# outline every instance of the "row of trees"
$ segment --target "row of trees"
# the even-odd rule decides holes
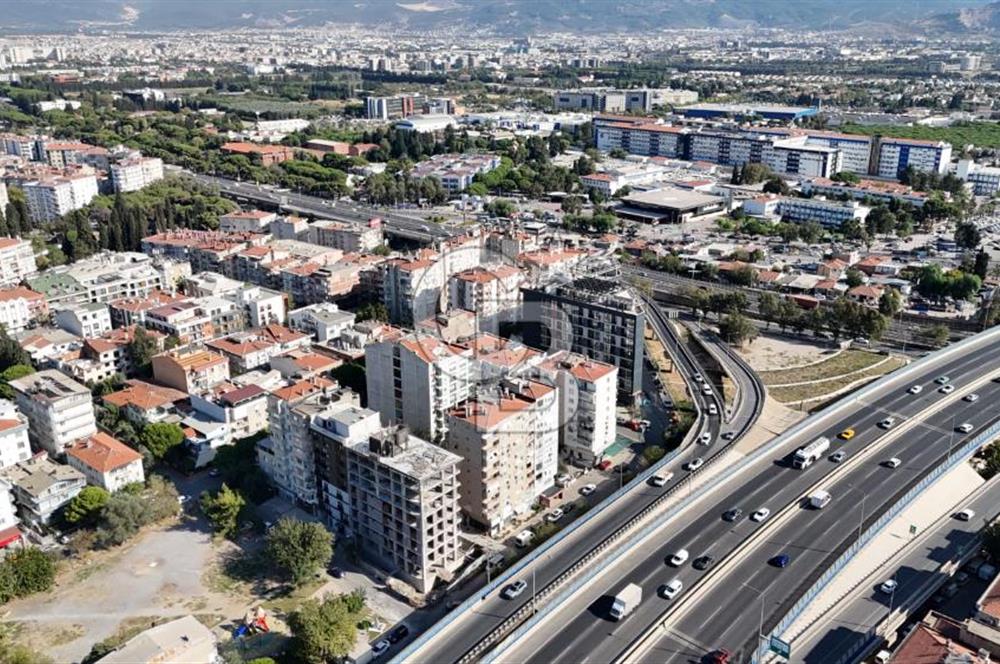
[[[86,487],[70,501],[64,511],[64,519],[69,523],[83,528],[90,534],[80,539],[104,549],[121,545],[136,535],[145,526],[177,514],[177,491],[171,483],[159,475],[151,475],[146,485],[138,484],[130,485],[111,495],[99,487]]]

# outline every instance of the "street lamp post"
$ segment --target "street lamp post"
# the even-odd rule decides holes
[[[763,626],[765,603],[765,593],[745,582],[741,584],[746,587],[758,595],[758,599],[760,600],[760,613],[758,635],[759,641],[764,641],[766,638],[763,632]]]

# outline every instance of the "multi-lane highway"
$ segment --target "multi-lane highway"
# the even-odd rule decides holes
[[[990,383],[978,389],[981,399],[975,403],[958,401],[894,440],[887,451],[862,462],[829,486],[834,501],[823,511],[799,509],[799,498],[838,466],[825,458],[804,471],[787,467],[784,459],[799,447],[824,434],[834,440],[841,431],[852,427],[856,433],[852,440],[835,442],[832,449],[846,452],[845,464],[886,433],[875,425],[886,416],[896,418],[895,429],[945,397],[931,381],[945,374],[959,387],[1000,369],[1000,339],[992,335],[975,340],[977,348],[934,363],[911,379],[888,378],[872,399],[846,405],[841,414],[822,417],[740,476],[730,477],[724,488],[660,530],[653,540],[629,555],[626,563],[602,575],[514,649],[500,661],[565,662],[611,662],[623,655],[638,638],[660,622],[666,610],[684,600],[694,584],[713,571],[696,571],[690,562],[704,554],[715,557],[714,570],[724,575],[669,621],[671,635],[656,642],[634,661],[696,661],[712,648],[725,647],[734,651],[752,646],[762,622],[765,632],[859,530],[862,502],[872,519],[937,463],[966,436],[952,433],[953,426],[969,421],[978,430],[991,420],[1000,399],[1000,385]],[[769,525],[750,522],[746,515],[762,507],[770,508],[773,520],[786,505],[792,510],[790,518],[729,569],[719,567],[759,529]],[[644,599],[636,611],[618,624],[606,617],[611,596],[631,581],[643,586]],[[659,586],[676,577],[686,586],[680,597],[669,603],[656,595]],[[690,560],[680,569],[669,568],[664,561],[682,547],[690,552]],[[779,553],[787,553],[792,561],[785,570],[770,566],[768,560]],[[744,516],[737,524],[722,520],[722,514],[733,507],[743,509]],[[893,471],[878,464],[892,456],[899,456],[903,464]],[[911,383],[924,385],[918,396],[906,392]]]
[[[763,394],[752,391],[742,400],[741,408],[724,423],[719,416],[707,416],[708,404],[714,404],[719,412],[723,413],[722,401],[714,389],[712,395],[704,395],[692,378],[695,373],[707,374],[677,339],[656,305],[646,304],[650,322],[657,334],[670,349],[672,357],[692,389],[694,401],[705,414],[703,430],[711,434],[711,446],[693,445],[683,451],[662,472],[672,472],[675,476],[666,486],[658,488],[646,484],[638,486],[581,526],[571,539],[560,543],[530,566],[518,572],[516,578],[529,582],[529,590],[514,600],[501,599],[498,592],[487,593],[479,604],[431,638],[417,641],[398,655],[394,661],[423,662],[435,664],[460,661],[476,646],[494,635],[495,631],[532,600],[532,583],[536,591],[546,587],[602,542],[669,492],[678,490],[692,475],[681,468],[695,458],[709,459],[728,443],[719,438],[721,432],[733,432],[735,440],[751,426],[762,409]],[[739,382],[750,384],[752,380],[746,377],[736,377]],[[735,365],[738,370],[749,370],[743,365]]]
[[[260,206],[323,218],[354,223],[363,223],[376,216],[382,219],[388,232],[414,240],[428,242],[456,235],[460,232],[448,226],[392,210],[368,207],[349,202],[332,200],[288,191],[279,191],[269,186],[185,171],[185,174],[203,183],[218,187],[222,194],[233,198],[246,200]]]

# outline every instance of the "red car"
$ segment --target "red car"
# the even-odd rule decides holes
[[[606,471],[613,466],[613,462],[610,460],[605,460],[598,464],[597,468],[602,471]]]
[[[731,654],[727,649],[719,649],[710,653],[708,660],[709,664],[728,664],[730,660]]]

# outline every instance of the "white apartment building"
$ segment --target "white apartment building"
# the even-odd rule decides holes
[[[330,220],[318,220],[309,225],[309,242],[327,247],[339,249],[346,253],[357,253],[370,252],[383,244],[383,233],[381,219],[373,218],[365,223],[348,223]]]
[[[17,527],[20,522],[16,512],[12,485],[0,475],[0,550],[21,540],[21,533]]]
[[[268,392],[258,384],[248,384],[242,387],[235,387],[228,383],[223,383],[211,391],[200,395],[190,395],[190,402],[193,410],[208,419],[225,423],[227,436],[221,443],[228,444],[256,434],[268,427]],[[202,453],[198,457],[205,458]]]
[[[789,139],[782,141],[776,141],[764,145],[761,156],[761,162],[777,173],[787,173],[810,177],[830,177],[842,170],[841,153],[837,149],[823,146],[811,145],[804,139]]]
[[[87,483],[104,489],[111,494],[130,484],[143,483],[145,479],[141,454],[113,437],[103,432],[99,432],[81,439],[66,448],[66,462],[85,476]]]
[[[387,262],[384,282],[383,301],[388,310],[390,321],[401,324],[410,325],[430,317],[438,312],[443,288],[446,278],[443,264],[435,257],[415,260],[393,260]]]
[[[868,174],[871,157],[872,140],[869,136],[820,131],[807,131],[806,145],[822,146],[834,149],[840,152],[840,170],[861,174]]]
[[[794,198],[786,197],[779,200],[777,207],[777,213],[785,220],[797,223],[816,222],[827,228],[838,228],[844,223],[850,220],[856,220],[863,226],[871,208],[862,205],[857,201],[830,201],[821,197],[811,198]]]
[[[0,290],[0,323],[9,335],[14,335],[23,331],[35,320],[41,320],[48,317],[48,305],[43,295],[22,287],[13,288]]]
[[[473,353],[469,349],[449,344],[434,336],[413,332],[395,341],[383,341],[365,346],[368,407],[379,412],[384,425],[405,423],[419,436],[433,442],[442,441],[448,426],[447,410],[472,396],[477,378]]]
[[[72,175],[50,177],[25,183],[23,188],[32,220],[36,223],[55,220],[72,211],[82,208],[91,202],[98,194],[98,186],[96,176],[92,174],[78,174]]]
[[[684,136],[688,131],[682,128],[646,122],[638,124],[630,121],[617,122],[611,121],[601,124],[596,133],[597,148],[602,151],[609,152],[616,149],[621,149],[632,154],[673,158],[682,156]]]
[[[471,399],[448,410],[448,432],[442,446],[460,456],[460,504],[467,517],[495,537],[501,535],[513,521],[529,513],[541,493],[553,485],[558,466],[558,396],[556,388],[534,381],[512,381],[504,384],[498,393]]]
[[[352,530],[363,553],[374,558],[384,568],[392,570],[422,593],[431,591],[439,577],[448,582],[464,558],[459,543],[459,465],[462,458],[414,436],[404,427],[394,427],[372,434],[368,439],[346,446],[346,463],[351,502]]]
[[[34,253],[30,241],[24,240],[18,238],[0,237],[0,287],[6,287],[16,285],[26,278],[35,274],[37,270]]]
[[[154,290],[172,290],[173,284],[164,279],[163,274],[155,267],[151,258],[144,254],[136,252],[103,252],[67,266],[57,268],[53,273],[71,278],[84,292],[79,297],[91,302],[109,302],[116,299],[146,297]]]
[[[20,413],[12,402],[0,398],[0,470],[26,460],[31,457],[31,452],[28,429],[28,420]],[[5,527],[0,519],[0,531]]]
[[[0,482],[11,486],[14,499],[26,521],[36,524],[48,524],[56,512],[76,496],[86,484],[86,479],[82,473],[68,465],[52,461],[44,451],[26,460],[0,471]]]
[[[475,314],[478,330],[498,335],[500,324],[515,321],[521,308],[521,298],[520,287],[524,277],[518,268],[508,265],[478,267],[460,272],[451,277],[448,284],[449,300],[449,307],[467,310]]]
[[[974,195],[981,196],[996,196],[1000,191],[1000,167],[990,167],[981,165],[967,159],[963,159],[958,162],[955,176],[972,185]]]
[[[240,211],[219,216],[219,230],[223,232],[253,232],[258,233],[265,232],[273,221],[277,219],[277,213],[256,210]]]
[[[253,285],[241,285],[240,288],[227,294],[226,298],[243,308],[246,313],[248,322],[251,327],[262,327],[273,324],[284,324],[286,320],[286,302],[285,295],[281,292]]]
[[[352,312],[341,310],[336,304],[324,302],[310,305],[288,312],[288,324],[292,329],[311,334],[319,343],[326,343],[337,339],[347,330],[354,326],[356,319],[356,314]]]
[[[548,357],[539,365],[540,373],[558,387],[559,401],[559,433],[561,454],[569,462],[582,467],[591,467],[600,461],[606,449],[615,443],[616,437],[616,412],[617,368],[612,365],[592,360],[582,355],[563,350]]]
[[[132,156],[112,164],[109,169],[113,188],[115,192],[130,192],[139,190],[152,183],[163,179],[164,175],[162,160],[158,158],[137,156]]]
[[[15,390],[18,408],[29,420],[31,441],[37,448],[42,449],[57,457],[62,456],[66,447],[74,441],[97,432],[91,393],[89,389],[57,370],[45,370],[9,382],[10,386]]]
[[[99,302],[89,302],[80,304],[66,304],[57,309],[55,313],[55,322],[58,327],[66,331],[83,338],[91,338],[100,336],[105,333],[111,331],[112,325],[109,309],[107,305]]]
[[[897,179],[908,167],[913,167],[916,171],[945,173],[950,165],[952,150],[951,144],[940,141],[929,141],[883,137],[877,143],[877,176]]]

